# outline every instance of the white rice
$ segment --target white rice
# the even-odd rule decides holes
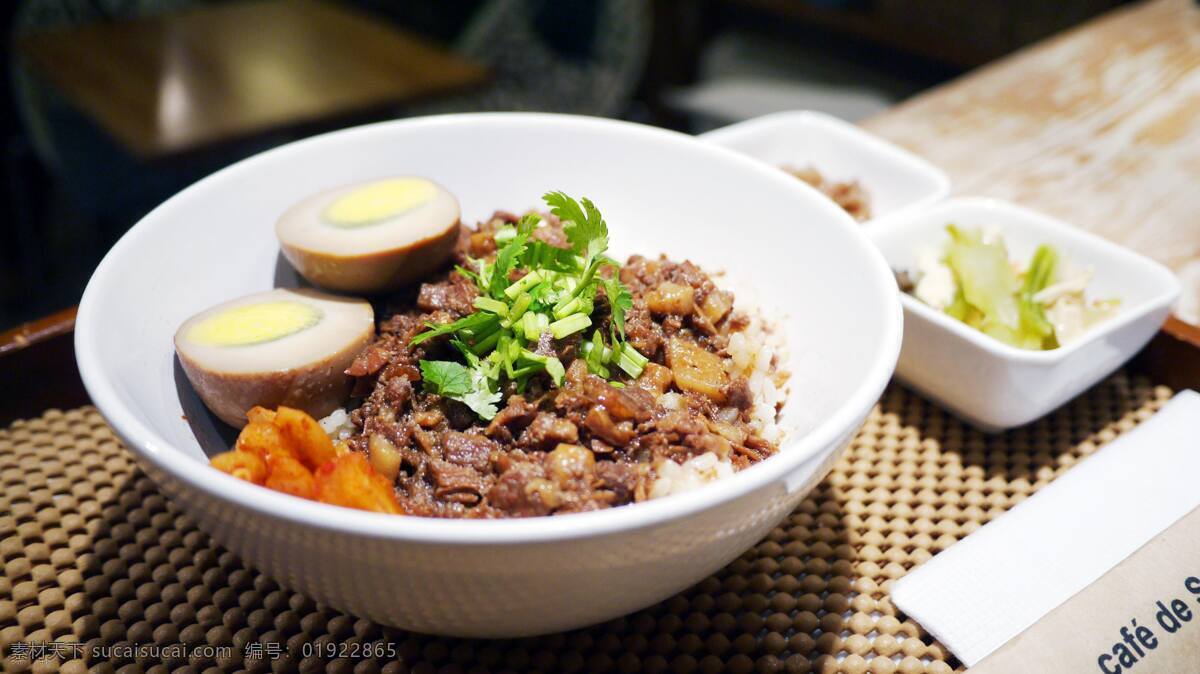
[[[728,347],[729,358],[725,360],[726,370],[733,376],[745,376],[748,382],[753,402],[749,423],[750,428],[764,439],[778,446],[784,434],[777,420],[777,409],[787,398],[787,373],[781,370],[781,364],[786,362],[786,349],[781,329],[768,323],[762,314],[757,311],[751,314],[750,324],[745,329],[730,336]],[[682,464],[666,459],[658,461],[654,466],[655,479],[650,488],[649,497],[656,498],[688,491],[734,473],[734,466],[728,457],[722,458],[709,452],[690,459]],[[658,404],[667,409],[677,410],[683,407],[683,396],[670,391],[659,398]],[[739,299],[739,303],[744,310],[746,302]]]
[[[323,430],[329,437],[335,441],[344,440],[350,437],[356,429],[345,409],[340,408],[335,410],[327,416],[318,421]]]
[[[658,399],[658,405],[667,410],[677,411],[683,409],[684,403],[684,398],[680,393],[672,391],[664,394]]]
[[[730,461],[720,459],[715,453],[707,452],[680,464],[668,459],[659,460],[654,466],[656,477],[650,489],[649,497],[653,499],[694,490],[708,483],[733,474],[734,468]]]
[[[726,362],[726,369],[733,375],[745,376],[748,380],[753,401],[749,425],[759,436],[777,446],[783,438],[783,432],[777,421],[777,409],[786,399],[786,373],[778,370],[779,364],[786,362],[785,347],[781,330],[769,324],[761,314],[754,314],[747,329],[730,335],[728,349],[730,357]]]

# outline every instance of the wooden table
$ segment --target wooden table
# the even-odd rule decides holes
[[[1154,0],[1117,10],[916,97],[865,122],[864,127],[927,158],[950,175],[955,193],[1006,198],[1061,218],[1153,258],[1176,270],[1190,263],[1200,264],[1200,6],[1193,0]]]
[[[863,123],[866,128],[929,159],[950,175],[955,193],[1005,198],[1056,216],[1155,259],[1178,271],[1186,265],[1200,265],[1200,7],[1192,0],[1151,0],[1119,9],[922,94]],[[1172,318],[1143,357],[1161,382],[1179,388],[1200,386],[1200,328]],[[1184,288],[1185,293],[1200,293],[1200,288]]]
[[[487,71],[390,24],[336,5],[309,0],[262,0],[214,5],[148,19],[87,24],[29,35],[19,40],[21,54],[76,105],[138,157],[153,159],[266,131],[379,110],[389,106],[479,85],[487,79]]]

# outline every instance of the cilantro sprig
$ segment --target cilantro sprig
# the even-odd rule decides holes
[[[484,420],[496,415],[503,382],[514,382],[518,391],[524,390],[533,376],[546,376],[556,385],[561,385],[566,371],[558,357],[546,354],[539,348],[545,336],[558,341],[592,327],[597,294],[602,291],[609,307],[611,325],[607,343],[599,328],[580,347],[590,372],[609,379],[614,367],[636,379],[649,361],[626,341],[624,314],[632,307],[632,295],[619,279],[619,263],[605,255],[608,247],[608,227],[597,207],[587,197],[577,201],[559,190],[542,196],[552,213],[561,220],[570,248],[557,248],[533,237],[534,231],[542,224],[540,215],[527,214],[514,226],[502,227],[494,234],[498,249],[494,258],[469,261],[472,268],[459,267],[457,271],[473,281],[479,292],[474,313],[447,324],[427,323],[427,330],[410,340],[413,346],[448,335],[450,344],[459,352],[464,362],[420,360],[426,390],[464,403]],[[608,277],[599,273],[606,267],[610,269]]]
[[[461,401],[481,417],[489,419],[495,416],[498,411],[496,404],[500,399],[500,393],[491,391],[483,377],[483,373],[452,361],[431,361],[421,360],[420,365],[425,385],[435,393]]]

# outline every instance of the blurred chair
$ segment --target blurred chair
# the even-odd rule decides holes
[[[14,51],[10,66],[14,100],[24,133],[6,146],[5,167],[15,207],[14,223],[22,279],[24,311],[46,310],[76,302],[86,280],[112,242],[144,214],[192,182],[244,156],[280,143],[282,139],[264,135],[220,147],[147,162],[133,155],[24,61],[14,46],[21,35],[93,22],[135,19],[178,11],[200,4],[199,0],[25,0],[16,12],[13,23]]]
[[[515,110],[560,112],[602,116],[618,116],[626,109],[643,74],[649,49],[651,13],[645,0],[489,0],[476,12],[454,44],[455,52],[492,69],[493,81],[482,90],[428,104],[405,107],[405,114],[431,114],[443,112]]]
[[[51,86],[34,76],[15,49],[16,39],[29,32],[127,16],[143,16],[179,8],[189,3],[185,0],[128,1],[114,0],[25,0],[14,13],[10,43],[14,52],[9,60],[13,98],[24,134],[8,139],[4,153],[4,169],[12,210],[20,278],[17,287],[24,288],[24,310],[37,310],[38,301],[47,300],[61,289],[52,286],[56,275],[50,260],[59,261],[67,276],[86,274],[108,244],[99,223],[135,209],[128,202],[137,200],[136,194],[154,191],[157,177],[138,172],[130,159],[106,136],[66,102]],[[55,178],[76,209],[66,209],[49,199],[43,189],[47,172]]]
[[[17,53],[11,61],[14,96],[20,118],[36,156],[61,183],[62,188],[84,215],[99,220],[120,219],[139,215],[176,187],[182,176],[170,166],[147,167],[124,151],[111,137],[67,102],[50,84],[37,76]],[[194,0],[26,0],[18,10],[14,22],[14,38],[34,32],[91,22],[144,17],[183,9],[195,4]]]
[[[207,148],[191,154],[146,162],[130,154],[120,143],[77,108],[15,53],[11,61],[14,96],[18,114],[38,161],[57,179],[57,183],[85,221],[78,227],[107,228],[99,244],[107,246],[105,239],[118,234],[163,200],[200,178],[236,160],[286,141],[288,136],[263,134],[216,148]],[[92,22],[136,19],[180,11],[203,4],[203,0],[25,0],[14,18],[14,39],[26,34]]]

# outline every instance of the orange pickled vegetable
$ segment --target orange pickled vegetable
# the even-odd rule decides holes
[[[339,456],[316,471],[316,498],[321,502],[369,511],[397,514],[402,513],[391,483],[374,471],[366,457],[360,453],[351,453]]]
[[[236,449],[249,452],[264,458],[274,454],[289,454],[295,457],[297,452],[284,444],[283,437],[273,423],[255,421],[242,428],[235,445]]]
[[[281,453],[269,456],[267,460],[268,475],[263,485],[268,488],[300,497],[310,499],[314,499],[316,488],[315,479],[311,471],[293,457],[287,454]]]
[[[250,422],[239,434],[234,450],[217,455],[211,461],[213,466],[236,477],[291,495],[336,505],[378,512],[402,514],[391,480],[377,471],[363,454],[352,451],[344,441],[335,446],[316,420],[301,410],[281,406],[275,411],[256,406],[246,413]]]
[[[211,463],[215,468],[240,479],[259,485],[263,485],[267,477],[268,470],[263,458],[253,453],[236,449],[212,456]]]
[[[250,423],[271,423],[274,421],[276,414],[274,411],[258,406],[253,406],[246,414],[247,418]]]
[[[281,406],[276,411],[274,423],[279,430],[285,443],[296,451],[297,459],[314,471],[337,456],[332,441],[316,420],[302,410]]]

